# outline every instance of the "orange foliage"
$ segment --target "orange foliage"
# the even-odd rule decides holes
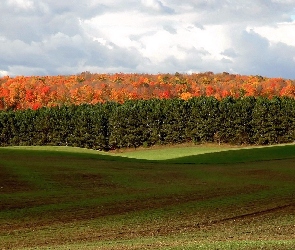
[[[80,74],[68,76],[30,76],[32,77],[18,76],[13,78],[8,76],[0,78],[0,110],[35,109],[42,107],[48,107],[73,104],[79,105],[85,103],[95,104],[110,101],[122,103],[127,100],[131,100],[157,98],[161,99],[178,98],[187,100],[193,97],[204,96],[213,96],[218,99],[225,98],[229,96],[236,98],[247,96],[264,96],[270,98],[277,96],[286,96],[295,98],[295,81],[278,78],[269,78],[258,76],[243,76],[230,74],[226,72],[219,74],[214,74],[210,72],[195,74],[159,74],[155,75],[147,74],[126,74],[122,73],[112,74],[92,74],[88,72],[84,72]]]
[[[193,97],[193,95],[192,94],[188,92],[185,92],[181,94],[180,97],[181,99],[186,100],[187,100]]]

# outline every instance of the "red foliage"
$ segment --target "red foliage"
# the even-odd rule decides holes
[[[206,87],[206,96],[212,96],[214,93],[214,88],[210,85]]]

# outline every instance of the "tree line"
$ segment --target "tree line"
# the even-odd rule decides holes
[[[130,147],[150,146],[160,144],[175,144],[187,142],[201,143],[212,142],[237,144],[235,145],[248,144],[265,145],[291,142],[295,141],[295,99],[287,97],[275,97],[271,99],[260,97],[251,97],[237,98],[229,97],[219,100],[213,97],[196,97],[188,100],[174,99],[131,100],[123,103],[109,102],[92,105],[88,104],[50,107],[44,107],[36,110],[0,111],[0,146],[21,145],[62,145],[82,147],[98,150],[107,150]]]

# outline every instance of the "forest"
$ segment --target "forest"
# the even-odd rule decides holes
[[[210,72],[191,74],[181,74],[176,72],[175,74],[129,74],[122,73],[110,74],[101,74],[85,72],[75,75],[61,76],[23,76],[11,77],[7,76],[0,78],[0,110],[18,110],[31,109],[35,110],[44,107],[50,107],[66,105],[94,104],[107,102],[111,101],[121,103],[130,100],[167,99],[180,99],[187,100],[194,97],[198,97],[202,96],[213,97],[219,100],[228,97],[239,98],[252,96],[257,97],[265,97],[270,99],[274,97],[295,97],[295,81],[290,79],[276,78],[270,78],[259,76],[249,76],[234,74],[230,74],[226,72],[216,74]]]

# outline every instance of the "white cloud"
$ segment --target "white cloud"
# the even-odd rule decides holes
[[[122,47],[127,47],[138,46],[138,44],[134,43],[130,38],[131,35],[137,35],[149,30],[151,28],[144,27],[145,19],[142,14],[138,12],[133,11],[131,12],[116,13],[104,14],[99,16],[85,21],[81,23],[84,30],[91,36],[104,39]]]
[[[13,76],[22,75],[26,76],[37,75],[48,75],[49,73],[47,70],[41,67],[26,66],[20,65],[12,65],[14,66],[9,66],[9,70],[4,72],[10,73],[5,75],[8,75]]]
[[[151,73],[164,72],[192,72],[211,71],[216,72],[225,71],[243,74],[255,74],[288,77],[295,79],[294,62],[295,34],[294,30],[295,2],[291,0],[246,0],[189,0],[185,1],[173,0],[126,0],[122,1],[114,0],[84,0],[58,1],[36,0],[7,0],[0,3],[0,54],[0,74],[35,74],[61,74],[78,73],[86,70],[104,72],[147,72]]]
[[[133,11],[116,14],[105,14],[89,20],[82,22],[83,29],[87,31],[89,35],[99,40],[103,39],[122,47],[132,47],[137,49],[144,57],[148,57],[155,63],[159,63],[169,57],[174,56],[180,59],[184,59],[187,50],[193,48],[201,48],[207,50],[210,54],[212,58],[221,58],[220,54],[224,49],[228,47],[228,39],[224,33],[229,28],[221,25],[207,25],[203,30],[197,27],[188,20],[191,18],[180,15],[178,20],[171,16],[156,16],[152,19],[138,12]],[[173,34],[165,29],[168,23],[174,31]]]
[[[0,70],[0,77],[1,77],[9,75],[8,71],[2,70]]]
[[[262,36],[266,38],[272,42],[277,43],[281,42],[291,46],[295,46],[295,21],[292,22],[286,23],[279,23],[275,26],[271,26],[253,27],[253,30]]]
[[[8,5],[14,8],[26,10],[34,9],[34,2],[30,0],[8,0]]]
[[[142,4],[146,6],[154,9],[160,11],[162,9],[163,5],[160,1],[156,0],[141,0]]]
[[[166,5],[165,4],[164,5],[162,1],[158,0],[141,0],[141,3],[148,8],[152,8],[151,9],[156,11],[165,13],[169,14],[174,13],[174,10]]]

